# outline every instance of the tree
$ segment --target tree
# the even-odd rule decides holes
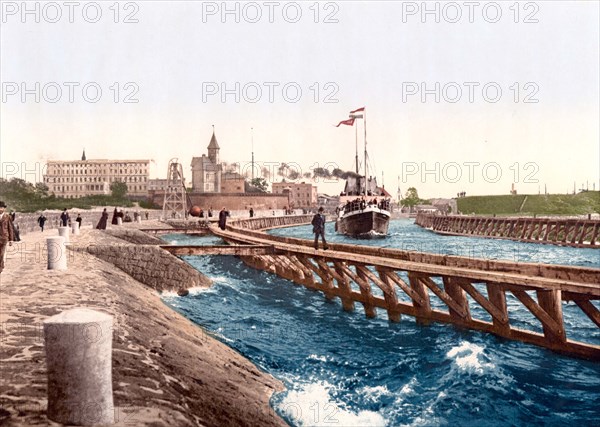
[[[268,183],[267,182],[264,178],[259,177],[252,179],[250,182],[251,185],[257,188],[263,192],[267,192],[268,187]]]
[[[49,187],[45,184],[41,182],[39,182],[35,184],[35,188],[36,194],[38,197],[47,197],[48,195]]]
[[[113,197],[116,198],[120,199],[124,198],[127,192],[127,185],[123,182],[119,181],[115,181],[110,185],[110,189]]]
[[[411,207],[411,208],[423,202],[423,200],[419,198],[417,190],[415,187],[411,187],[406,190],[405,198],[400,203],[404,206]]]

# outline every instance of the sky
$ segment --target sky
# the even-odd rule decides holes
[[[303,174],[317,167],[353,170],[357,133],[362,158],[365,120],[369,170],[394,195],[415,186],[421,197],[453,197],[464,191],[467,195],[508,194],[513,184],[519,194],[564,193],[585,188],[600,190],[599,2],[504,2],[192,2],[1,2],[0,32],[0,165],[3,178],[19,177],[33,182],[41,181],[46,160],[78,160],[84,148],[88,159],[150,159],[150,178],[166,178],[169,159],[178,158],[189,182],[191,157],[205,155],[214,125],[222,160],[248,170],[253,148],[256,163],[274,171],[284,162]],[[316,183],[319,193],[336,194],[343,190],[343,182],[319,179]],[[366,119],[357,119],[354,126],[334,126],[359,107],[366,107]]]

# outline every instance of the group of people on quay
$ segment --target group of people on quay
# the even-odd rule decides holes
[[[12,247],[12,242],[15,241],[15,230],[13,220],[13,215],[10,214],[5,213],[6,205],[3,201],[0,201],[0,274],[4,268],[4,261],[5,253],[7,245]]]
[[[113,213],[111,221],[111,225],[120,225],[118,223],[140,222],[142,215],[138,211],[134,211],[132,218],[129,212],[123,212],[123,210],[115,207]],[[96,226],[96,229],[100,229],[103,230],[107,228],[108,220],[109,215],[106,208],[104,208],[99,221]],[[147,221],[149,216],[148,212],[145,212],[145,218]]]
[[[377,207],[377,208],[389,211],[391,202],[389,198],[379,200],[376,198],[369,200],[365,200],[365,198],[361,197],[348,202],[340,207],[336,208],[336,215],[341,211],[345,213],[351,212],[359,210],[363,210],[367,207]]]

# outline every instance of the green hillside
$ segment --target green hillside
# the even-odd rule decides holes
[[[457,199],[458,210],[463,214],[498,215],[521,215],[525,216],[542,215],[580,215],[592,213],[600,213],[600,191],[590,191],[572,195],[553,194],[549,195],[512,195],[490,196],[471,196]]]

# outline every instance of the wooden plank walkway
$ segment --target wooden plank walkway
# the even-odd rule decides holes
[[[273,245],[254,245],[250,244],[242,245],[237,245],[161,245],[160,247],[177,256],[186,255],[235,255],[239,256],[256,255],[272,255],[276,253]]]

